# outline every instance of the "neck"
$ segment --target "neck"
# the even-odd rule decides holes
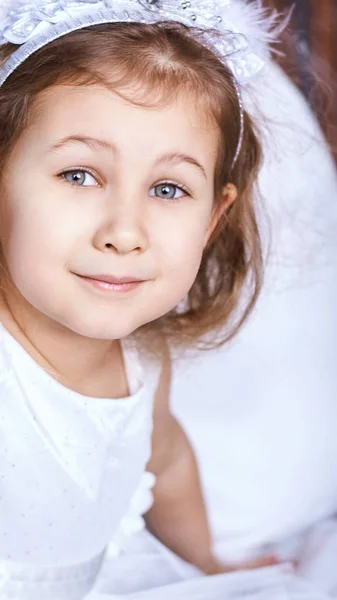
[[[84,337],[76,333],[39,312],[23,299],[13,292],[4,294],[0,306],[0,319],[3,324],[39,365],[47,371],[63,385],[84,394],[87,387],[91,388],[93,381],[98,380],[108,364],[110,372],[113,361],[118,359],[120,352],[119,340],[101,340]]]

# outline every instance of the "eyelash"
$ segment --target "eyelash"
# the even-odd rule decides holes
[[[70,169],[61,172],[58,174],[58,178],[63,179],[64,182],[69,184],[73,187],[86,187],[84,186],[79,186],[75,184],[69,182],[64,179],[63,175],[71,173],[81,172],[82,173],[87,173],[97,180],[97,176],[91,169],[82,167]],[[165,185],[171,185],[175,187],[181,191],[186,195],[190,197],[192,196],[192,193],[185,185],[178,181],[170,180],[165,180],[159,182],[152,187],[154,188],[158,186]],[[181,201],[181,198],[172,198],[168,200],[171,202],[177,202]]]

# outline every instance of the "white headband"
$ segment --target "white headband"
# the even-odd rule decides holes
[[[178,22],[191,27],[195,26],[207,33],[207,40],[233,74],[233,79],[240,105],[240,134],[237,148],[232,166],[236,163],[242,145],[244,122],[244,112],[241,89],[255,75],[262,69],[269,55],[269,44],[277,38],[280,28],[277,24],[277,15],[273,12],[267,16],[259,1],[252,5],[242,0],[196,0],[9,0],[3,9],[0,25],[0,45],[10,42],[19,46],[6,61],[0,69],[0,85],[1,87],[14,71],[32,54],[49,43],[69,33],[86,27],[105,23],[134,22],[151,24],[163,21]]]

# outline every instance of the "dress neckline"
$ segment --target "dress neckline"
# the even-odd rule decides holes
[[[37,379],[54,389],[57,394],[68,397],[68,399],[73,401],[82,405],[86,405],[94,403],[98,407],[108,404],[117,406],[122,405],[125,409],[128,405],[132,406],[137,402],[143,391],[144,383],[143,371],[135,341],[131,336],[120,340],[126,378],[129,391],[129,395],[125,397],[115,398],[106,398],[83,395],[65,386],[57,380],[40,365],[36,361],[30,354],[0,321],[0,330],[7,341],[10,353],[20,355],[20,359],[26,363],[29,369],[33,371]]]

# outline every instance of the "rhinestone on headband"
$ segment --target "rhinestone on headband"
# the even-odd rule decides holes
[[[240,152],[244,133],[244,110],[241,89],[248,81],[262,69],[269,54],[269,42],[274,40],[278,32],[275,26],[275,14],[267,17],[259,3],[253,6],[246,4],[245,0],[238,0],[233,4],[232,0],[8,0],[2,17],[0,13],[0,45],[10,42],[19,46],[0,68],[0,85],[1,87],[11,74],[32,54],[49,43],[73,31],[100,24],[122,22],[156,23],[163,21],[178,22],[190,27],[197,27],[205,33],[205,40],[231,70],[240,108],[240,135],[232,167],[236,162]]]

